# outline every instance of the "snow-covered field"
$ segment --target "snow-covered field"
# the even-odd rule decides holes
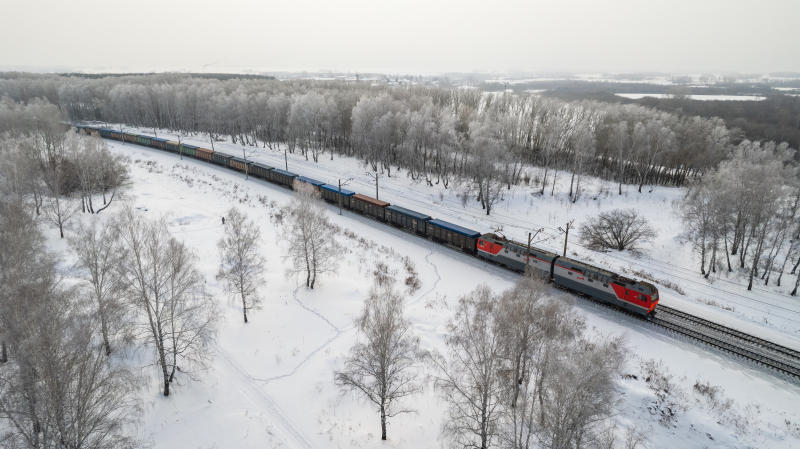
[[[168,215],[171,231],[197,252],[200,268],[221,307],[221,324],[211,366],[195,382],[183,376],[169,398],[161,398],[153,367],[142,368],[151,378],[142,394],[145,420],[138,432],[158,448],[374,448],[381,442],[377,412],[354,396],[340,396],[332,380],[355,336],[353,322],[368,291],[375,262],[383,261],[402,274],[402,257],[409,257],[419,273],[421,288],[407,297],[406,312],[425,349],[443,350],[443,337],[453,301],[482,282],[499,291],[512,285],[517,275],[346,211],[339,217],[334,207],[329,208],[331,219],[340,229],[336,237],[346,248],[337,274],[323,276],[317,289],[305,290],[300,279],[287,275],[288,264],[274,213],[294,199],[291,191],[214,166],[133,145],[109,142],[112,152],[130,155],[133,184],[127,198],[141,213],[153,217]],[[584,315],[593,333],[625,336],[631,357],[625,372],[636,376],[620,380],[621,401],[615,421],[620,427],[635,426],[647,433],[650,448],[752,447],[791,448],[800,444],[800,387],[763,371],[665,333],[652,326],[578,299],[575,311]],[[544,200],[514,188],[496,216],[486,219],[472,206],[463,209],[450,194],[431,189],[414,201],[414,189],[404,177],[383,182],[382,198],[468,225],[504,224],[507,234],[521,235],[526,229],[510,222],[555,226],[561,216],[555,210],[562,207],[577,218],[596,212],[598,202],[614,204],[616,195],[593,201],[590,186],[584,199],[574,206],[559,200],[547,200],[551,207],[543,209]],[[234,204],[261,225],[268,266],[262,310],[252,313],[250,324],[243,324],[237,302],[226,297],[214,277],[219,259],[215,243],[222,235],[220,217]],[[439,448],[444,443],[439,439],[444,406],[423,370],[424,392],[407,401],[418,413],[402,415],[390,421],[388,448]],[[659,359],[674,376],[670,397],[678,417],[668,426],[657,422],[662,407],[643,379],[640,361]],[[662,189],[642,198],[630,191],[624,198],[656,218],[669,216],[674,190]],[[324,168],[292,158],[289,168],[334,183]],[[335,169],[357,174],[351,186],[365,193],[371,192],[361,171],[337,158]],[[692,388],[699,381],[722,388],[714,400]],[[758,305],[744,294],[736,312],[755,316]],[[679,251],[681,246],[662,238],[647,250]],[[688,292],[686,298],[667,301],[708,311],[714,309],[695,301]],[[638,260],[618,255],[620,267]],[[258,158],[274,162],[278,156],[266,152]],[[569,302],[574,299],[563,292],[551,292]],[[740,289],[717,281],[718,288]],[[679,269],[663,263],[664,270]],[[644,207],[656,197],[655,206]],[[59,240],[52,246],[64,248]]]
[[[489,217],[472,198],[463,203],[460,188],[452,185],[446,189],[441,185],[428,186],[423,182],[414,182],[403,173],[392,171],[392,177],[380,177],[380,199],[483,232],[499,229],[509,238],[526,241],[528,232],[544,229],[536,238],[535,245],[559,253],[563,250],[563,236],[558,229],[574,219],[575,230],[570,233],[569,252],[571,256],[636,277],[647,276],[658,285],[662,303],[760,336],[800,350],[800,298],[787,295],[796,280],[794,275],[784,274],[781,287],[756,282],[752,291],[746,291],[746,273],[721,269],[707,280],[699,274],[697,257],[692,254],[691,246],[680,238],[683,228],[675,203],[683,194],[683,189],[660,187],[646,187],[640,195],[635,187],[623,186],[623,195],[617,195],[617,185],[586,177],[582,182],[583,194],[575,204],[568,200],[569,174],[560,172],[553,196],[549,184],[544,196],[538,194],[538,185],[520,185],[505,191],[503,201],[495,206]],[[582,222],[602,211],[617,208],[634,208],[651,222],[658,232],[657,239],[642,247],[639,255],[616,252],[601,253],[580,247],[576,231]],[[356,159],[323,155],[318,163],[308,160],[299,154],[288,154],[288,170],[336,185],[338,179],[351,179],[347,188],[374,197],[374,183],[365,173],[365,169]],[[250,147],[248,158],[266,163],[277,168],[284,168],[284,152]],[[234,155],[242,155],[242,146],[216,141],[215,149]],[[181,136],[182,141],[206,147],[211,147],[205,136]],[[531,168],[529,172],[534,184],[541,174],[538,169]],[[177,140],[177,136],[159,130],[158,136]],[[152,130],[130,130],[152,136]],[[669,288],[664,284],[677,284],[680,291]],[[547,176],[552,180],[552,170]]]
[[[688,95],[686,96],[692,100],[707,101],[759,101],[767,99],[763,96],[747,95],[718,95],[696,94]],[[640,99],[644,97],[665,98],[671,98],[673,94],[645,93],[616,93],[615,95],[626,98],[633,99]]]

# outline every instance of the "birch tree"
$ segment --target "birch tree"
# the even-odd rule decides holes
[[[244,322],[248,323],[248,310],[260,308],[261,299],[258,294],[258,287],[263,284],[263,274],[265,259],[261,254],[260,239],[261,233],[258,226],[235,208],[231,208],[227,213],[224,235],[217,245],[220,252],[221,262],[217,278],[223,280],[229,292],[239,297],[241,302]]]
[[[387,440],[387,419],[412,410],[397,405],[400,400],[420,390],[416,378],[415,366],[419,351],[418,339],[411,334],[411,324],[405,317],[403,311],[403,297],[394,287],[394,278],[376,277],[376,282],[365,301],[361,316],[358,320],[359,340],[351,349],[343,370],[335,373],[335,381],[343,391],[355,391],[377,407],[380,415],[381,431],[381,440]]]
[[[77,257],[77,265],[81,270],[81,274],[91,293],[99,320],[103,345],[106,355],[110,355],[112,351],[112,337],[124,328],[125,305],[122,299],[122,284],[119,274],[122,254],[118,236],[118,227],[112,223],[104,226],[93,220],[80,228],[74,237],[69,239],[70,246]]]
[[[135,379],[124,367],[111,365],[94,335],[95,319],[84,297],[62,283],[56,269],[57,260],[45,250],[41,233],[36,224],[20,206],[0,201],[0,277],[4,287],[0,293],[0,334],[7,357],[0,366],[0,424],[3,428],[2,447],[101,449],[106,448],[132,448],[141,446],[126,433],[137,417],[138,408],[133,393]]]
[[[188,372],[195,366],[202,366],[208,358],[208,344],[212,342],[215,335],[216,316],[215,305],[211,297],[203,291],[203,280],[195,265],[195,257],[185,245],[171,236],[163,220],[148,221],[138,216],[129,206],[121,215],[120,235],[123,251],[120,273],[127,300],[139,311],[140,319],[139,325],[144,339],[152,343],[163,382],[163,396],[169,396],[170,386],[177,372]]]
[[[501,403],[502,382],[499,372],[500,364],[501,342],[496,333],[496,297],[486,285],[477,288],[460,299],[454,316],[449,323],[446,341],[449,357],[434,356],[432,360],[438,371],[436,383],[448,405],[448,411],[444,431],[454,447],[487,449],[493,446],[501,431],[500,422],[502,412]]]
[[[284,234],[289,245],[288,256],[292,261],[294,273],[306,273],[306,287],[313,289],[319,274],[336,271],[339,246],[335,239],[322,202],[314,187],[296,180],[295,184],[296,200],[289,211],[289,217],[284,226]]]

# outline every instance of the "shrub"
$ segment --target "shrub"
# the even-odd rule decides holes
[[[581,237],[581,242],[589,248],[597,250],[614,249],[621,250],[635,250],[638,245],[654,238],[657,234],[645,218],[641,217],[634,209],[623,210],[619,208],[611,211],[601,213],[580,227]]]

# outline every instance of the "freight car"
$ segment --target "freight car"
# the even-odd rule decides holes
[[[649,283],[628,278],[613,272],[541,249],[527,245],[490,233],[485,234],[380,200],[294,173],[192,145],[86,125],[78,125],[76,132],[99,135],[104,138],[133,143],[184,155],[242,172],[246,170],[249,175],[292,189],[296,180],[313,185],[323,199],[331,203],[386,223],[485,260],[518,272],[531,270],[559,287],[609,303],[641,315],[649,316],[655,313],[659,298],[657,288]]]

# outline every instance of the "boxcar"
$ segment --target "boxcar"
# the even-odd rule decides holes
[[[178,153],[179,149],[179,143],[174,141],[166,141],[165,143],[165,147],[166,151],[177,153]]]
[[[341,189],[341,196],[339,187],[335,185],[324,184],[320,186],[320,193],[323,199],[328,202],[334,204],[339,204],[339,199],[341,198],[342,207],[350,208],[351,197],[356,193],[346,189]]]
[[[229,159],[229,167],[234,169],[243,173],[247,170],[247,163],[244,159],[237,157],[231,156]]]
[[[212,157],[211,162],[217,165],[223,166],[224,167],[228,167],[229,165],[229,158],[231,157],[223,153],[215,152],[212,155]]]
[[[203,160],[211,162],[214,151],[199,147],[196,147],[195,151],[196,153],[196,157]]]
[[[273,167],[259,163],[255,162],[251,162],[249,165],[249,173],[250,175],[258,178],[267,179],[269,171],[273,170]]]
[[[195,158],[196,158],[196,151],[197,147],[193,145],[182,143],[181,146],[181,151],[183,155],[189,156]]]
[[[150,146],[151,142],[151,138],[149,136],[137,135],[136,138],[136,143],[142,145],[146,146]]]
[[[385,208],[391,204],[362,194],[356,194],[351,197],[350,206],[351,209],[358,212],[378,219],[384,222],[385,218]]]
[[[426,229],[427,221],[431,219],[431,217],[411,210],[394,205],[390,205],[385,208],[385,220],[393,225],[416,233],[424,236],[426,233]]]
[[[477,241],[481,234],[479,232],[466,228],[442,220],[434,219],[427,221],[426,232],[427,236],[432,239],[454,247],[471,254],[475,254]]]
[[[112,130],[110,132],[110,138],[114,139],[115,140],[123,141],[122,133],[118,131]]]
[[[128,133],[123,133],[124,139],[126,142],[133,143],[138,143],[137,140],[139,136],[134,134]]]
[[[102,128],[99,130],[100,132],[101,137],[108,138],[112,138],[112,130],[107,128]]]
[[[284,170],[278,169],[274,169],[269,171],[267,180],[293,189],[293,184],[294,180],[298,175]]]
[[[150,145],[151,147],[163,150],[166,148],[166,142],[168,142],[164,139],[152,137],[151,139],[150,137]]]
[[[311,185],[314,186],[315,190],[318,191],[320,190],[320,186],[324,185],[326,183],[314,179],[303,176],[297,176],[297,180]]]

